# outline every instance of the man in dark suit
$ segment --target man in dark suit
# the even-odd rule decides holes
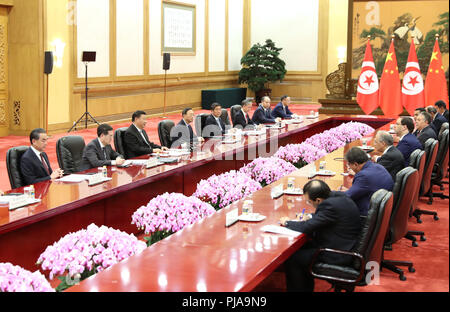
[[[316,209],[311,219],[305,221],[299,220],[291,221],[287,218],[281,218],[280,223],[290,229],[304,233],[313,239],[308,242],[288,259],[285,263],[285,268],[287,291],[305,291],[312,292],[314,289],[314,279],[309,273],[309,269],[314,253],[320,248],[327,248],[350,251],[357,242],[360,231],[360,220],[359,209],[353,201],[343,193],[339,192],[331,192],[330,188],[324,181],[318,180],[312,180],[303,187],[305,201]],[[319,260],[332,264],[347,264],[351,259],[346,256],[336,255],[328,253],[324,253]]]
[[[289,110],[290,98],[290,97],[286,95],[281,98],[281,102],[276,105],[276,106],[272,112],[272,117],[275,118],[290,119],[292,118],[294,114]]]
[[[414,112],[414,121],[416,125],[417,121],[417,117],[421,114],[419,113],[426,112],[426,109],[422,107],[418,108],[416,108]]]
[[[268,96],[264,96],[261,101],[260,105],[255,111],[252,118],[253,122],[257,125],[264,124],[269,124],[279,122],[281,121],[281,118],[276,118],[276,119],[272,117],[272,111],[270,108],[271,104],[271,100]]]
[[[20,162],[20,168],[22,177],[26,185],[31,185],[39,182],[58,179],[63,176],[63,171],[59,168],[54,171],[52,169],[48,157],[44,151],[45,151],[48,141],[48,136],[45,130],[41,128],[33,130],[30,134],[30,139],[31,147],[22,155]]]
[[[125,161],[122,155],[113,150],[110,144],[113,138],[113,129],[110,125],[106,124],[101,124],[97,129],[98,138],[91,141],[85,148],[83,153],[81,166],[82,170],[106,166],[119,166],[123,165]]]
[[[421,112],[423,113],[420,113],[416,120],[416,133],[417,138],[424,147],[426,141],[430,138],[437,139],[437,135],[435,131],[432,127],[431,125],[432,119],[431,115],[426,112]]]
[[[394,141],[392,136],[388,132],[384,131],[379,131],[375,137],[373,145],[378,153],[381,153],[381,156],[374,156],[374,161],[379,164],[386,168],[386,169],[391,175],[394,181],[398,172],[405,168],[405,160],[402,153],[393,145]]]
[[[249,113],[252,107],[252,100],[251,100],[245,99],[247,100],[242,101],[241,110],[236,113],[234,121],[234,128],[237,128],[242,130],[245,129],[250,128],[254,128],[254,123],[250,117],[248,113]]]
[[[427,107],[427,111],[431,116],[433,121],[432,122],[433,129],[435,130],[437,137],[439,134],[440,130],[443,123],[447,122],[447,121],[444,116],[441,115],[434,106],[429,106]]]
[[[218,103],[213,103],[211,106],[211,115],[206,118],[205,124],[203,130],[202,137],[206,138],[210,138],[216,136],[221,136],[225,135],[227,129],[225,124],[221,118],[220,117],[222,113],[222,108],[220,104]]]
[[[184,143],[188,143],[191,148],[200,141],[204,141],[202,137],[197,137],[193,130],[192,126],[190,125],[194,120],[194,111],[190,108],[185,108],[182,113],[182,118],[180,122],[174,127],[172,129],[170,134],[172,143],[171,147],[176,148],[180,146]]]
[[[437,110],[446,120],[446,122],[449,122],[449,110],[447,110],[447,106],[445,102],[441,100],[435,103],[435,106]]]
[[[345,156],[348,166],[355,174],[351,188],[347,190],[342,186],[340,190],[346,190],[346,194],[356,203],[362,216],[367,216],[368,211],[370,204],[370,200],[373,194],[380,189],[384,189],[389,191],[393,191],[394,182],[389,172],[381,165],[373,163],[369,158],[366,152],[364,152],[360,147],[353,147]]]
[[[162,147],[156,144],[152,143],[149,139],[145,130],[144,130],[147,122],[146,117],[146,113],[143,111],[136,111],[132,116],[132,123],[126,131],[125,131],[123,139],[125,154],[124,156],[128,159],[138,157],[144,155],[151,154],[154,152],[159,152],[162,150],[167,150],[167,147]]]
[[[409,166],[410,156],[414,150],[418,149],[422,150],[423,146],[422,145],[417,138],[412,132],[414,131],[414,123],[411,117],[402,117],[397,119],[395,128],[395,132],[399,140],[397,147],[398,150],[402,153],[405,160],[405,167]]]

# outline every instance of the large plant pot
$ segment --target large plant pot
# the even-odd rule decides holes
[[[255,95],[256,105],[259,105],[261,102],[262,97],[267,96],[269,96],[270,98],[272,90],[270,89],[262,89],[262,90],[255,92]]]

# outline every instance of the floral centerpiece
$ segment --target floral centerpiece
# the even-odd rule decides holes
[[[133,255],[141,252],[146,248],[146,244],[140,241],[133,235],[104,226],[99,227],[94,224],[90,224],[87,228],[74,233],[68,234],[52,245],[47,247],[45,251],[41,254],[37,262],[43,270],[50,270],[49,276],[51,280],[56,275],[61,275],[57,278],[63,282],[57,287],[56,291],[61,291],[119,262]]]
[[[350,123],[345,123],[335,128],[336,132],[338,132],[341,139],[345,141],[345,143],[349,143],[357,140],[362,138],[363,137],[372,133],[376,130],[375,129],[363,123],[355,122],[348,122]]]
[[[324,150],[328,153],[330,153],[336,150],[341,147],[345,146],[345,142],[340,135],[339,131],[334,128],[313,136],[308,139],[303,143],[313,145],[319,149]]]
[[[0,263],[0,292],[54,292],[55,290],[51,287],[49,283],[44,276],[38,271],[33,273],[18,266],[15,266],[10,263]]]
[[[300,144],[290,144],[280,148],[275,154],[274,156],[278,158],[282,159],[293,164],[297,168],[301,168],[310,163],[314,162],[314,161],[323,157],[327,154],[325,150],[320,149],[315,146],[304,142]]]
[[[240,172],[244,173],[254,180],[260,183],[262,187],[264,187],[274,182],[298,169],[292,164],[282,159],[274,157],[268,158],[258,158],[253,161],[240,169]]]
[[[146,238],[148,247],[149,246],[179,231],[185,227],[192,224],[205,217],[213,214],[215,210],[212,206],[202,201],[195,197],[187,197],[182,194],[172,193],[173,194],[166,193],[153,199],[145,206],[140,207],[132,216],[132,224],[134,224],[140,229],[144,230],[145,234],[151,234],[151,236]]]
[[[196,192],[193,195],[201,200],[210,204],[217,210],[219,210],[227,206],[236,201],[248,196],[254,192],[262,188],[260,184],[252,179],[244,173],[233,170],[232,171],[219,175],[214,175],[206,180],[202,180],[198,183]]]

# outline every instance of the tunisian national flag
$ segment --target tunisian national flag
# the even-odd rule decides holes
[[[400,115],[403,111],[402,101],[400,87],[400,80],[397,63],[394,44],[394,39],[392,39],[388,54],[385,63],[383,72],[380,83],[379,99],[380,107],[386,116],[396,116]]]
[[[445,77],[444,68],[442,64],[442,56],[439,47],[438,38],[437,36],[435,43],[426,79],[425,86],[425,97],[427,106],[434,106],[435,102],[442,100],[449,106],[447,84]]]
[[[402,103],[405,108],[412,117],[416,108],[424,107],[425,105],[424,86],[416,53],[415,49],[414,40],[412,40],[411,43],[409,54],[402,86]]]
[[[364,61],[363,61],[361,74],[359,78],[357,92],[357,102],[364,112],[368,115],[374,111],[378,106],[378,94],[379,89],[378,78],[375,70],[375,66],[373,61],[372,50],[370,44],[368,40],[366,48]]]

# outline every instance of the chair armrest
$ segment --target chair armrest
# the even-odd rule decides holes
[[[311,262],[309,270],[310,273],[313,277],[323,279],[340,282],[352,283],[356,283],[360,281],[363,277],[365,272],[365,261],[362,255],[358,253],[346,251],[332,249],[326,248],[321,248],[316,251]],[[333,253],[335,254],[352,256],[360,261],[360,270],[358,278],[355,280],[349,280],[333,276],[329,276],[317,274],[313,272],[313,268],[316,263],[318,258],[320,254],[326,252]]]

